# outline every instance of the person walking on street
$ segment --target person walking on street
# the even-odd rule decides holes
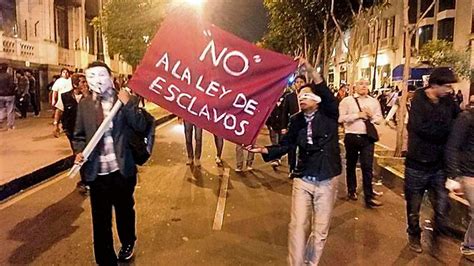
[[[281,130],[281,134],[287,134],[288,130],[288,126],[291,116],[299,112],[298,98],[298,94],[302,86],[307,83],[305,75],[297,75],[294,81],[292,90],[284,94],[284,101],[283,99],[284,111],[282,117],[283,123],[286,123],[286,128]],[[296,167],[297,159],[296,160],[297,148],[289,151],[288,154],[289,178],[293,178],[294,172]]]
[[[13,78],[11,74],[7,72],[9,66],[3,62],[0,66],[0,127],[6,117],[7,124],[7,130],[13,130],[15,125],[15,86]]]
[[[222,155],[224,144],[224,139],[214,134],[214,139],[216,150],[216,154],[215,161],[218,166],[221,167],[223,166]]]
[[[462,186],[462,190],[453,192],[464,192],[465,198],[469,201],[471,221],[465,234],[464,241],[461,246],[461,254],[471,261],[474,261],[474,108],[468,108],[463,112],[462,112],[456,120],[451,131],[446,147],[446,157],[445,155],[447,174],[448,178],[461,181]]]
[[[248,171],[252,171],[253,169],[252,164],[253,166],[254,157],[254,153],[250,152],[248,152],[246,161],[245,159],[244,152],[244,148],[240,145],[236,145],[236,165],[235,172],[239,173],[243,171],[244,171],[244,160],[246,163],[246,170]]]
[[[193,165],[197,167],[201,167],[201,160],[200,162],[202,147],[202,128],[198,127],[192,123],[184,120],[184,129],[186,145],[187,154],[188,158],[186,164],[187,165]],[[193,133],[194,131],[195,147],[194,149],[193,145]]]
[[[363,187],[366,207],[371,208],[383,205],[380,201],[375,199],[372,183],[373,175],[374,141],[368,133],[368,123],[380,123],[383,119],[379,102],[375,99],[368,95],[368,81],[364,80],[360,80],[356,82],[354,95],[343,99],[339,106],[339,122],[344,124],[345,136],[344,141],[346,152],[346,177],[348,198],[355,201],[358,199],[356,191],[357,187],[356,166],[359,159],[361,164]]]
[[[73,137],[77,113],[78,104],[82,99],[86,98],[89,94],[89,89],[85,75],[81,74],[73,74],[71,77],[72,84],[73,86],[73,90],[69,92],[63,93],[56,104],[55,119],[54,117],[53,128],[54,126],[53,134],[55,137],[59,137],[60,131],[59,122],[61,122],[63,130],[69,141],[71,146],[74,153],[73,141]],[[78,189],[85,194],[89,194],[90,188],[87,184],[81,173],[81,180],[77,184]]]
[[[301,111],[290,118],[290,125],[287,133],[278,145],[265,147],[254,145],[245,148],[251,152],[262,153],[264,161],[274,160],[284,155],[293,147],[298,146],[298,168],[301,168],[301,175],[293,181],[291,216],[288,233],[289,265],[317,265],[321,257],[328,235],[333,208],[336,200],[338,179],[342,169],[338,139],[338,104],[336,99],[321,77],[306,60],[300,59],[313,79],[314,83],[303,86],[299,95],[299,103]]]
[[[421,240],[421,229],[419,223],[421,203],[426,190],[429,194],[431,203],[434,209],[434,221],[430,244],[433,251],[437,246],[437,237],[445,227],[448,203],[448,193],[445,187],[446,175],[443,162],[445,147],[454,120],[460,111],[459,107],[449,95],[452,90],[452,84],[458,82],[455,74],[449,68],[435,68],[429,78],[427,87],[416,90],[412,100],[407,129],[408,133],[408,149],[405,162],[405,194],[408,228],[407,228],[409,248],[417,253],[422,253]]]
[[[23,119],[27,117],[27,112],[29,104],[29,81],[27,77],[25,76],[24,71],[20,69],[21,70],[17,70],[17,94],[18,110],[19,108],[21,114],[20,119]]]
[[[40,109],[39,93],[37,93],[37,85],[36,80],[32,74],[31,70],[25,70],[25,76],[28,78],[29,82],[29,88],[30,102],[33,108],[34,115],[35,117],[39,117]]]
[[[73,140],[74,149],[76,154],[76,163],[81,163],[84,159],[82,152],[102,122],[103,118],[107,116],[117,100],[121,101],[123,105],[116,115],[97,146],[83,165],[81,171],[85,179],[90,185],[90,198],[92,215],[93,243],[96,263],[100,265],[117,265],[117,261],[128,261],[133,257],[136,238],[134,200],[134,191],[137,181],[137,169],[132,152],[128,147],[131,135],[135,132],[140,133],[146,130],[147,122],[145,117],[138,107],[135,100],[126,90],[115,91],[110,68],[105,63],[97,61],[90,64],[86,72],[87,81],[93,93],[79,102]],[[113,245],[112,212],[114,208],[118,234],[122,246],[117,256]]]
[[[69,70],[66,68],[62,68],[60,74],[60,78],[57,79],[54,83],[52,87],[52,93],[53,91],[52,98],[52,106],[55,106],[61,94],[72,90],[72,86],[69,76],[70,78]]]

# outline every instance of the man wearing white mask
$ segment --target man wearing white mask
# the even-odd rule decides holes
[[[298,147],[298,162],[296,169],[299,174],[293,181],[291,216],[291,221],[289,225],[288,240],[289,254],[288,259],[290,265],[318,265],[328,234],[332,213],[336,199],[338,178],[342,170],[338,137],[338,104],[336,99],[321,77],[306,60],[300,58],[300,64],[304,64],[314,83],[303,85],[299,95],[299,104],[301,111],[291,117],[288,131],[279,144],[265,147],[255,145],[245,148],[251,152],[262,153],[264,161],[270,161],[281,157],[293,149]]]
[[[92,93],[81,101],[78,106],[75,130],[73,140],[74,149],[76,154],[76,163],[82,162],[84,158],[81,152],[89,142],[103,120],[108,115],[114,104],[118,99],[124,104],[116,115],[97,146],[92,152],[82,167],[81,172],[86,181],[90,184],[90,194],[93,226],[94,250],[96,262],[100,265],[116,265],[118,260],[125,261],[132,259],[136,238],[135,229],[134,190],[137,180],[137,169],[131,151],[128,147],[129,139],[133,132],[144,132],[147,124],[144,115],[139,111],[136,99],[123,89],[117,93],[114,89],[113,80],[110,69],[105,63],[96,61],[90,64],[86,72],[86,77]],[[114,248],[112,230],[112,208],[115,212],[117,230],[122,247],[117,257]]]

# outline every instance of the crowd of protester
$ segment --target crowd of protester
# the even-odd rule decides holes
[[[262,158],[276,169],[282,165],[282,156],[288,156],[288,168],[293,187],[288,240],[288,256],[290,265],[318,264],[327,239],[336,199],[338,181],[342,174],[344,162],[348,201],[358,201],[356,166],[359,161],[362,172],[363,204],[368,209],[383,207],[382,194],[373,189],[373,167],[375,142],[379,141],[375,125],[397,123],[396,114],[400,104],[401,90],[397,87],[370,92],[368,80],[357,80],[354,85],[344,84],[335,90],[330,89],[319,73],[305,59],[299,58],[301,72],[282,94],[266,123],[271,145],[235,145],[235,172],[253,171],[254,153],[262,154]],[[134,187],[136,183],[137,169],[129,150],[123,148],[133,130],[144,130],[144,121],[138,105],[145,106],[144,99],[131,95],[127,85],[132,76],[114,78],[107,64],[95,62],[82,74],[63,69],[48,85],[53,114],[53,134],[57,137],[64,131],[79,164],[83,159],[81,152],[101,120],[109,113],[115,99],[122,101],[124,106],[118,119],[107,129],[99,148],[85,163],[78,186],[83,193],[90,193],[91,200],[95,257],[98,264],[116,264],[118,260],[128,261],[134,255],[135,235]],[[439,249],[439,237],[448,233],[448,190],[464,195],[471,204],[470,210],[474,215],[474,98],[461,114],[462,92],[454,94],[452,85],[458,81],[454,72],[441,67],[432,72],[425,87],[408,86],[407,116],[397,121],[406,125],[405,168],[405,190],[408,247],[417,254],[424,251],[421,243],[420,210],[424,194],[429,193],[434,212],[433,229],[429,236],[429,250]],[[25,118],[30,106],[35,116],[39,115],[37,83],[30,70],[16,70],[16,77],[7,71],[8,65],[0,64],[0,119],[7,117],[7,129],[14,129],[14,107],[19,110],[21,118]],[[201,168],[203,130],[189,121],[183,121],[187,156],[186,165]],[[470,224],[460,251],[468,258],[474,257],[474,224]],[[113,247],[111,223],[114,206],[122,248],[117,256]],[[214,135],[216,153],[215,160],[216,166],[223,167],[222,153],[225,139]],[[345,158],[341,158],[340,145],[340,128],[344,129]],[[119,135],[111,133],[118,129]]]

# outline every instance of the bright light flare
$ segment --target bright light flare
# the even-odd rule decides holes
[[[186,0],[185,2],[190,5],[193,6],[202,6],[203,2],[203,0]]]

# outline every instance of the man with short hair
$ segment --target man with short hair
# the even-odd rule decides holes
[[[39,117],[40,108],[39,103],[39,95],[37,92],[36,80],[33,75],[31,70],[27,69],[26,71],[25,69],[25,76],[28,78],[29,82],[29,87],[28,89],[30,97],[30,102],[33,108],[34,115],[35,117]]]
[[[6,117],[7,123],[7,130],[11,130],[14,129],[15,115],[14,108],[15,110],[15,86],[12,75],[7,72],[8,65],[4,63],[0,64],[0,125]]]
[[[318,265],[328,235],[333,208],[336,200],[338,177],[341,173],[341,161],[338,140],[338,115],[337,100],[324,82],[319,73],[304,59],[300,59],[300,64],[304,64],[308,72],[313,78],[314,83],[303,85],[299,95],[299,103],[301,111],[290,118],[288,132],[279,144],[265,147],[255,145],[246,147],[250,152],[261,153],[265,161],[273,160],[282,156],[293,148],[297,146],[299,150],[298,157],[298,165],[301,175],[293,181],[291,216],[288,235],[289,265]]]
[[[73,137],[77,113],[78,104],[81,100],[89,95],[89,89],[85,75],[81,74],[73,74],[71,77],[72,84],[73,86],[73,90],[68,92],[62,93],[56,104],[55,117],[54,116],[53,128],[54,126],[53,134],[55,137],[59,137],[60,130],[59,125],[59,121],[61,122],[63,131],[64,131],[70,143],[71,147],[74,153],[73,141]],[[81,173],[81,180],[77,183],[77,187],[81,193],[88,194],[90,189],[86,181]]]
[[[110,68],[104,63],[98,61],[90,64],[86,72],[86,79],[93,93],[79,102],[73,142],[76,154],[76,163],[81,163],[84,159],[82,152],[104,119],[108,115],[117,100],[121,101],[123,105],[111,122],[98,144],[82,167],[81,171],[85,179],[90,185],[90,196],[92,215],[95,259],[98,265],[117,265],[117,260],[124,261],[129,261],[133,257],[136,238],[135,228],[134,191],[137,180],[137,170],[131,149],[129,148],[130,136],[136,132],[145,132],[147,125],[146,119],[138,107],[137,103],[127,91],[123,89],[117,93],[114,88],[113,79]],[[122,245],[117,258],[114,248],[112,229],[112,209],[114,209],[119,238]]]
[[[360,80],[356,82],[354,95],[345,98],[340,102],[339,109],[339,122],[344,124],[345,134],[344,142],[346,153],[346,175],[348,198],[355,201],[358,199],[356,191],[357,187],[356,167],[358,159],[360,158],[365,204],[367,208],[372,208],[382,206],[382,202],[375,199],[372,183],[373,175],[374,141],[368,135],[366,122],[379,124],[383,119],[379,102],[369,95],[368,80]]]
[[[27,117],[27,112],[29,104],[29,79],[25,76],[24,71],[20,69],[16,71],[17,79],[17,96],[18,108],[20,111],[20,115],[21,113],[20,119],[23,119]]]
[[[60,77],[55,81],[51,89],[53,93],[52,98],[52,106],[55,106],[61,94],[68,91],[72,90],[72,85],[70,79],[70,74],[68,69],[66,68],[62,68],[60,73]]]
[[[443,160],[446,143],[454,121],[460,110],[451,97],[447,97],[452,89],[452,84],[458,81],[453,71],[447,68],[435,68],[429,78],[427,87],[416,91],[411,103],[407,128],[408,132],[408,149],[405,162],[405,194],[407,214],[409,248],[418,253],[422,253],[421,240],[421,229],[419,223],[420,209],[424,194],[428,191],[434,211],[434,220],[431,247],[436,249],[437,237],[446,225],[446,219],[448,204],[448,193],[445,187],[446,177]]]

